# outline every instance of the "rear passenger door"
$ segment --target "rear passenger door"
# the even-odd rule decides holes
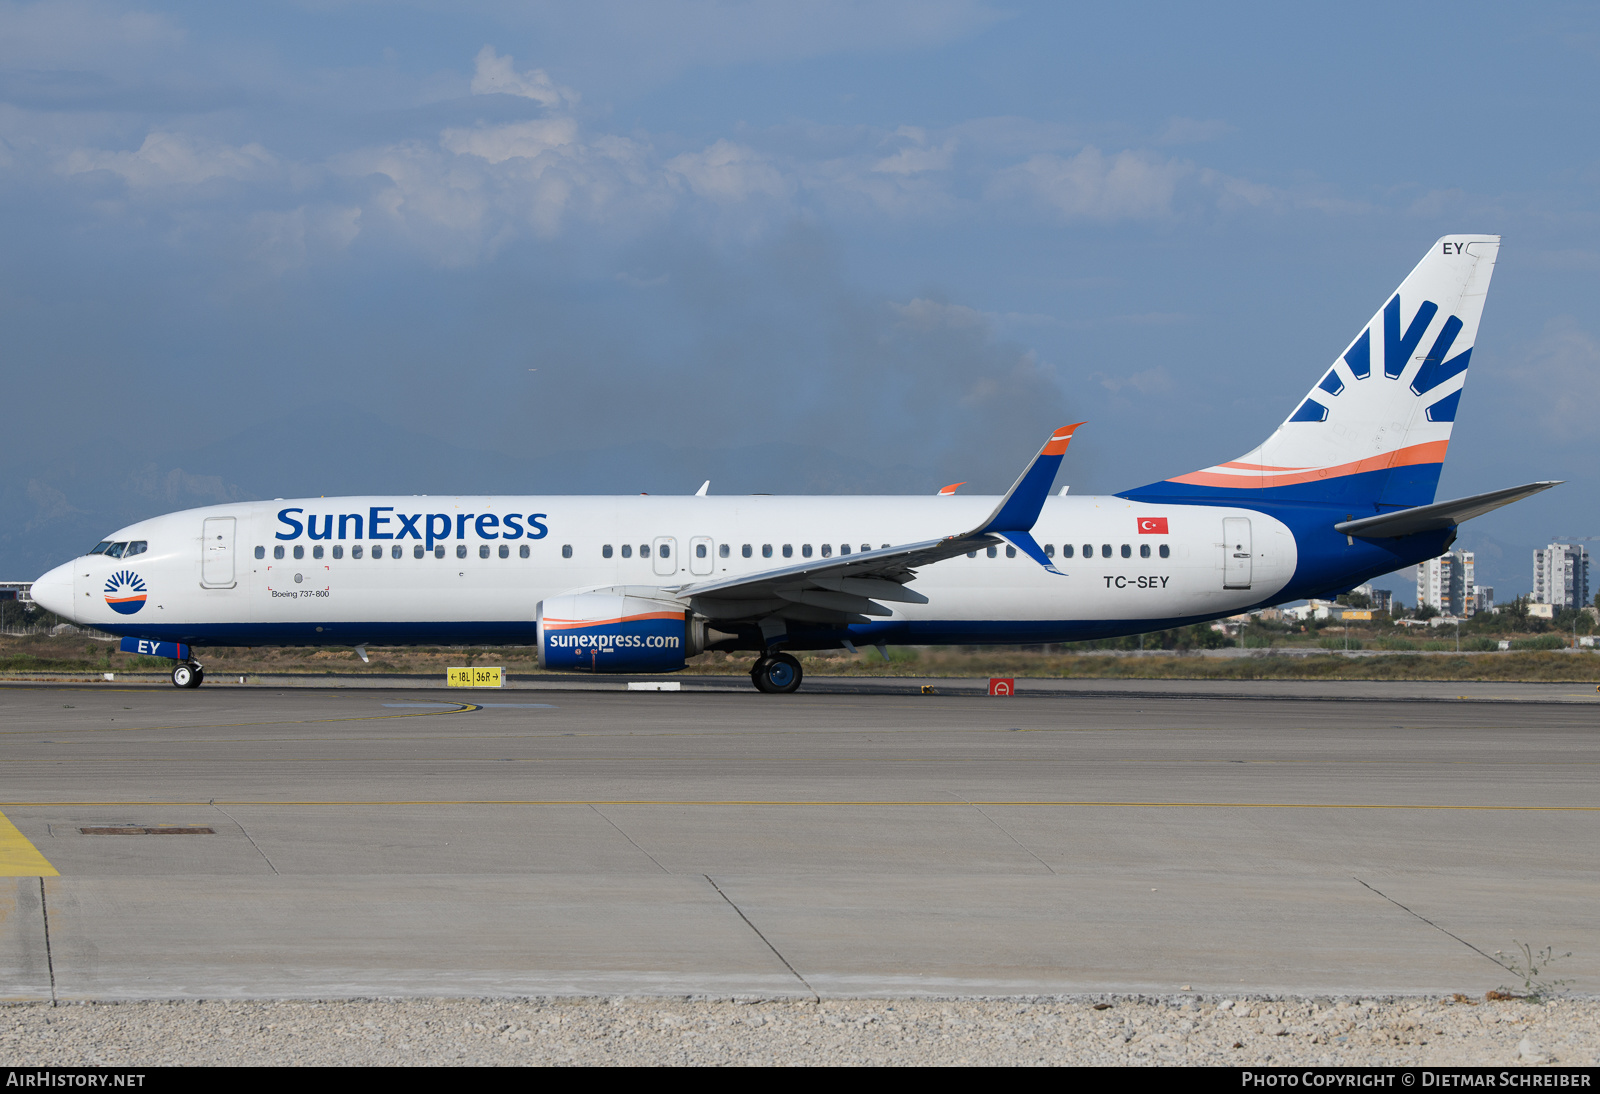
[[[1223,549],[1224,589],[1249,589],[1252,582],[1252,536],[1251,521],[1247,518],[1225,518],[1223,522]]]

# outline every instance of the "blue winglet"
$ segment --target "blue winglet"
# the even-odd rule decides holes
[[[974,534],[1028,532],[1036,522],[1056,476],[1073,433],[1084,423],[1080,422],[1055,431],[1016,481],[986,522],[975,530]],[[1038,557],[1041,562],[1045,562],[1041,553]]]
[[[1041,548],[1028,532],[1005,532],[1000,535],[1006,540],[1013,544],[1025,554],[1037,562],[1047,571],[1058,576],[1066,576],[1056,568],[1050,558],[1046,556]]]

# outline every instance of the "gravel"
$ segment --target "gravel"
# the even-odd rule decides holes
[[[903,999],[702,1001],[649,999],[485,1000],[208,1001],[0,1005],[0,1059],[5,1066],[306,1065],[907,1064],[1532,1065],[1600,1065],[1600,999],[1481,1001],[1431,998],[1345,999],[1190,998],[1029,999]]]

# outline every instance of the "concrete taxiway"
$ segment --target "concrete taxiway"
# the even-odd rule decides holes
[[[0,993],[11,999],[627,994],[738,996],[1240,992],[1354,994],[1481,991],[1520,983],[1494,957],[1518,941],[1573,954],[1548,970],[1580,992],[1600,991],[1600,737],[1585,686],[1546,685],[1548,699],[1504,684],[1476,700],[1395,690],[1341,703],[1239,683],[1228,694],[1075,681],[1076,687],[1008,698],[870,690],[771,697],[748,691],[656,693],[522,689],[483,694],[377,687],[335,689],[26,685],[0,691],[0,828]]]

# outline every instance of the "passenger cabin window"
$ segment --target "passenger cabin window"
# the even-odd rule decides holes
[[[1062,558],[1073,558],[1075,555],[1075,548],[1073,544],[1063,544],[1062,549]]]
[[[254,548],[254,557],[257,559],[265,559],[265,547],[259,545]]]
[[[322,545],[315,545],[312,549],[312,557],[315,559],[320,559],[324,557],[324,549]]]
[[[1103,544],[1101,551],[1102,557],[1109,558],[1113,556],[1113,547],[1109,544]]]
[[[364,549],[362,545],[356,544],[351,547],[351,555],[352,559],[361,559],[364,553]]]
[[[1090,544],[1083,544],[1083,557],[1090,558],[1094,556],[1094,547]]]
[[[425,547],[421,544],[416,544],[413,548],[413,557],[416,559],[422,559],[425,555]]]
[[[613,547],[609,544],[604,544],[602,547],[602,557],[608,559],[613,557]]]
[[[147,541],[132,541],[129,545],[123,557],[129,557],[140,554],[145,553],[148,548]]]
[[[1047,558],[1055,558],[1055,549],[1053,544],[1046,544],[1044,547],[1044,553]]]
[[[303,559],[305,554],[303,545],[298,545],[298,544],[293,547],[293,557],[297,560]]]
[[[1006,548],[1006,558],[1016,558],[1016,547],[1009,545]]]
[[[444,545],[440,544],[434,546],[433,553],[435,558],[443,560],[446,556],[446,551]],[[339,548],[335,548],[336,552]]]
[[[753,553],[753,549],[751,544],[746,543],[741,546],[741,556],[744,558],[751,558]]]
[[[344,558],[344,549],[342,545],[335,545],[332,549],[332,557],[337,560]]]
[[[403,555],[403,549],[401,545],[396,544],[391,547],[391,557],[395,559],[400,559]]]
[[[840,552],[841,556],[847,555],[851,554],[851,546],[847,543],[840,545]]]
[[[773,555],[773,548],[771,544],[765,544],[762,546],[761,553],[763,558],[771,558]]]
[[[802,545],[801,550],[802,557],[809,558],[811,557],[813,552],[812,547],[809,543]]]
[[[483,544],[479,546],[478,555],[480,559],[487,559],[490,555],[490,550],[489,545]],[[563,557],[570,557],[570,546],[563,548]]]
[[[528,544],[522,544],[519,548],[519,557],[525,559],[530,557],[530,549]]]
[[[967,552],[967,557],[974,559],[977,557],[977,551]]]
[[[695,544],[695,556],[702,559],[708,557],[707,545],[703,543]]]
[[[866,543],[860,544],[860,550],[863,552],[869,552],[871,549],[870,544]]]
[[[1161,544],[1159,547],[1159,556],[1164,559],[1169,557],[1170,553],[1169,545],[1165,544]]]
[[[832,556],[832,545],[826,543],[821,545],[820,552],[822,557],[826,558]]]
[[[719,545],[718,552],[720,558],[726,558],[730,557],[730,546],[725,543]]]
[[[671,554],[671,545],[664,543],[659,546],[659,557],[664,558],[669,558]]]
[[[998,548],[995,546],[990,546],[986,548],[986,556],[990,558],[997,558]]]
[[[458,544],[456,548],[456,557],[459,559],[465,559],[468,554],[468,550],[466,544]]]
[[[506,559],[510,557],[510,550],[509,545],[503,543],[498,546],[498,558]]]
[[[641,544],[639,547],[639,558],[650,558],[650,544]]]
[[[281,545],[275,545],[273,549],[273,555],[274,559],[280,560],[285,557],[285,548]]]
[[[563,544],[561,554],[564,559],[570,559],[573,554],[572,546],[569,544],[564,546]],[[485,556],[487,553],[487,546],[483,549]]]
[[[785,558],[789,558],[793,556],[793,547],[789,543],[782,546],[782,556]]]
[[[1120,552],[1122,558],[1130,558],[1132,555],[1131,546],[1125,543],[1121,545]]]
[[[1151,550],[1149,544],[1140,544],[1140,558],[1151,558]]]

